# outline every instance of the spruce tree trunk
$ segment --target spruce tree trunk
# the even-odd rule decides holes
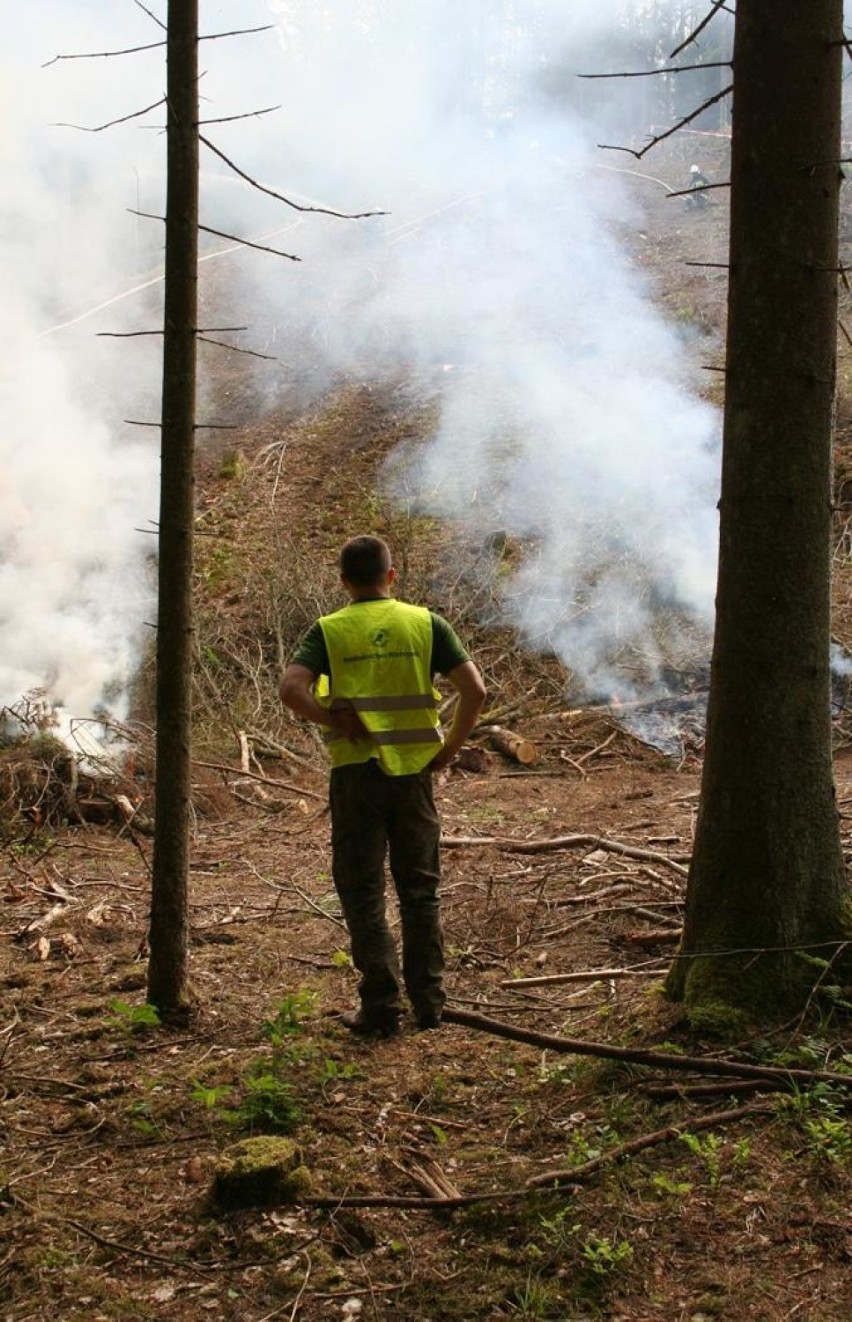
[[[167,54],[167,187],[161,481],[160,500],[156,712],[157,736],[155,818],[148,997],[165,1018],[182,1017],[189,1007],[187,906],[191,772],[192,575],[196,364],[198,194],[197,78],[198,0],[169,0]]]
[[[793,948],[807,948],[829,960],[850,930],[831,759],[829,644],[832,434],[835,378],[842,34],[842,0],[738,0],[735,26],[729,307],[717,605],[704,772],[681,951],[668,976],[668,990],[694,1008],[724,1003],[762,1014],[801,1004],[817,975]],[[774,952],[721,957],[710,952],[732,950]]]

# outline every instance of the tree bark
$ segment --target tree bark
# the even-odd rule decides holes
[[[829,640],[832,436],[835,378],[842,33],[842,0],[738,0],[735,28],[729,307],[716,625],[708,709],[706,754],[681,950],[668,976],[668,991],[694,1008],[723,1003],[763,1015],[801,1004],[818,976],[800,954],[804,949],[831,961],[850,930],[831,759]]]
[[[160,498],[156,712],[157,733],[156,784],[148,998],[166,1018],[183,1017],[192,1001],[187,979],[188,947],[187,905],[191,779],[192,559],[193,549],[197,291],[198,183],[197,0],[169,0],[167,51],[167,183],[161,485]]]

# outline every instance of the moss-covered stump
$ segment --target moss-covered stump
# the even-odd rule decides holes
[[[222,1207],[268,1206],[291,1202],[310,1191],[312,1184],[310,1173],[304,1165],[300,1147],[287,1137],[260,1136],[244,1140],[226,1149],[220,1154],[212,1186],[213,1199]]]

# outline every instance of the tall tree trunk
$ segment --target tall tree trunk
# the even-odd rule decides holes
[[[198,194],[197,78],[198,0],[169,0],[167,54],[167,187],[161,484],[160,501],[156,712],[157,732],[156,787],[148,999],[168,1018],[184,1015],[191,1001],[187,977],[188,942],[187,917],[191,751],[192,598],[191,591],[194,504],[194,456],[196,368]]]
[[[704,773],[681,951],[668,976],[668,990],[695,1008],[720,1002],[764,1014],[800,1003],[816,977],[798,952],[807,949],[830,960],[850,928],[831,761],[829,638],[832,432],[835,378],[842,33],[842,0],[738,0],[735,29],[729,308],[717,608]]]

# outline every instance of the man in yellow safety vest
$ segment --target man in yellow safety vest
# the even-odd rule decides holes
[[[384,864],[386,853],[397,893],[402,929],[402,978],[419,1028],[437,1028],[445,1002],[443,943],[438,900],[440,823],[433,800],[432,773],[451,762],[474,726],[486,693],[480,673],[447,621],[424,608],[403,603],[390,596],[395,577],[389,546],[376,536],[356,536],[339,552],[341,580],[350,604],[317,620],[304,636],[283,675],[279,696],[296,715],[322,726],[331,762],[330,791],[333,877],[351,939],[353,963],[360,973],[360,1011],[343,1013],[342,1023],[354,1033],[390,1036],[399,1030],[402,1007],[399,962],[386,917]],[[432,683],[435,672],[444,675],[459,695],[449,732],[442,733],[438,710],[439,695]]]

